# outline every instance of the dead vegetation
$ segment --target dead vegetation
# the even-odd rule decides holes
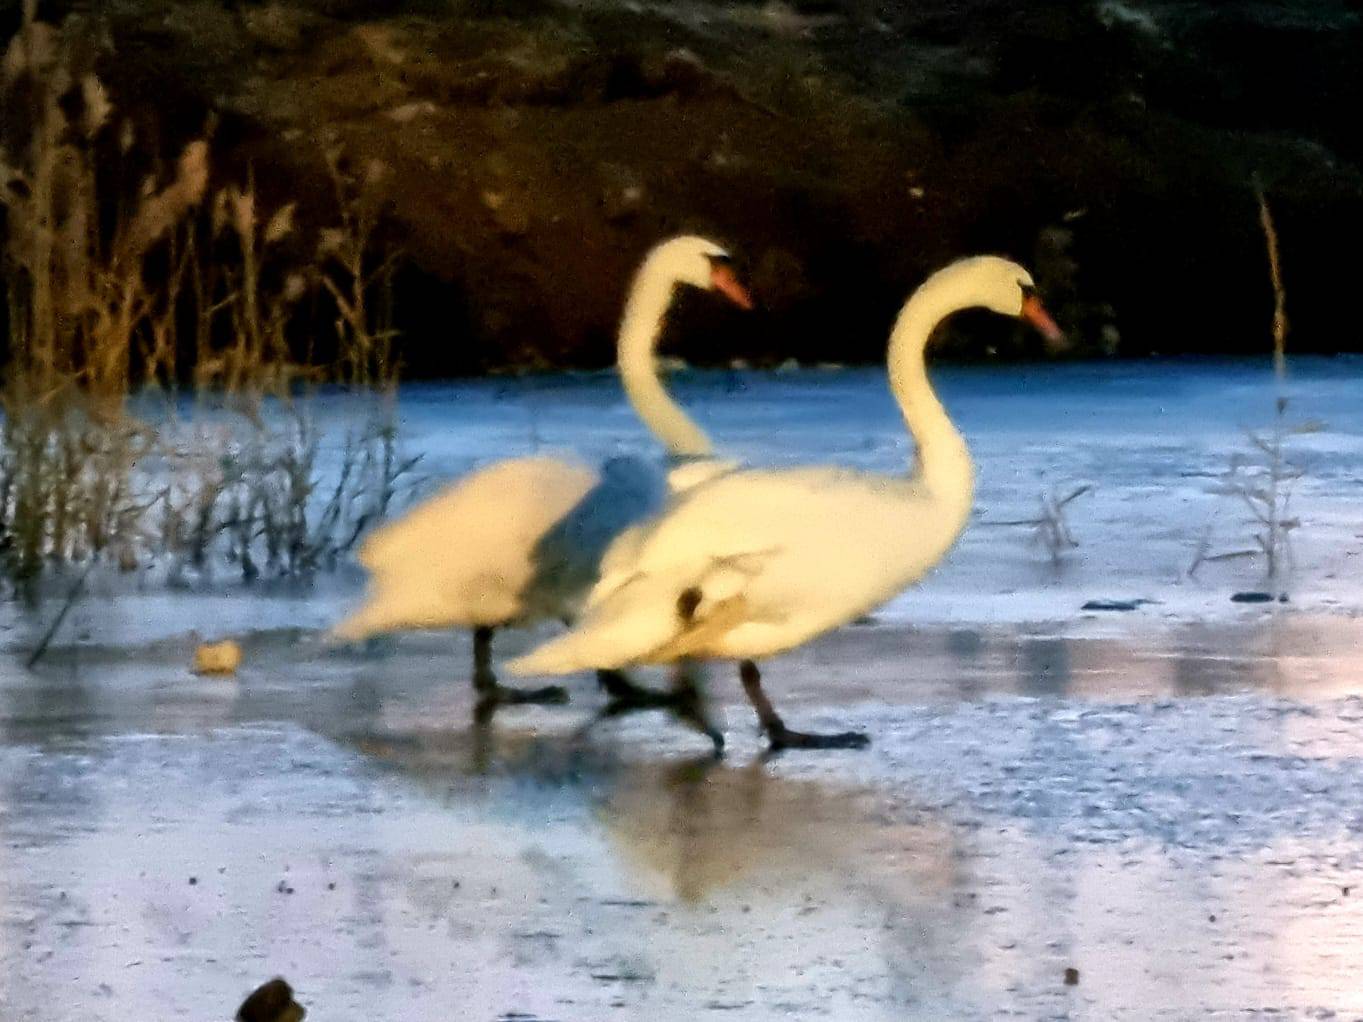
[[[1092,490],[1092,485],[1084,484],[1072,489],[1062,497],[1053,490],[1040,495],[1037,515],[1029,518],[994,522],[989,524],[1001,527],[1020,527],[1030,529],[1033,542],[1045,549],[1052,565],[1059,568],[1067,553],[1080,545],[1068,521],[1068,508],[1071,503]]]
[[[8,332],[0,442],[0,571],[18,593],[33,600],[45,576],[102,564],[129,571],[161,563],[174,583],[229,565],[247,582],[263,576],[305,579],[334,565],[403,492],[414,464],[398,448],[395,425],[396,365],[388,297],[394,256],[378,252],[374,237],[380,211],[368,185],[382,167],[349,173],[338,152],[331,159],[340,221],[314,242],[312,260],[299,260],[292,205],[264,209],[250,177],[213,189],[210,139],[192,139],[168,164],[146,156],[131,120],[122,120],[96,75],[86,39],[36,20],[29,0],[22,27],[5,52],[0,87],[0,204]],[[289,338],[301,303],[309,297],[335,306],[335,359],[324,364],[296,355]],[[358,413],[339,439],[320,428],[310,402],[315,386],[335,383],[352,389]]]
[[[1203,564],[1261,557],[1266,580],[1277,581],[1292,564],[1292,536],[1302,523],[1292,512],[1292,500],[1296,484],[1304,477],[1304,468],[1291,456],[1290,438],[1319,432],[1324,426],[1315,420],[1293,422],[1288,418],[1289,400],[1285,393],[1286,373],[1285,345],[1288,328],[1285,287],[1282,274],[1279,240],[1268,201],[1261,189],[1256,189],[1260,224],[1264,234],[1274,300],[1272,327],[1274,375],[1279,394],[1275,397],[1273,426],[1265,431],[1247,430],[1248,450],[1232,453],[1229,465],[1215,492],[1236,499],[1251,515],[1251,544],[1228,550],[1216,551],[1210,525],[1201,537],[1187,573],[1194,577]]]

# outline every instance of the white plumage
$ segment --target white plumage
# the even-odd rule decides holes
[[[359,561],[371,574],[371,591],[364,606],[334,629],[339,637],[353,639],[398,630],[501,625],[521,617],[527,588],[537,573],[535,556],[539,542],[601,482],[598,474],[586,466],[544,457],[530,457],[500,462],[473,473],[421,504],[401,519],[375,532],[360,550]]]
[[[610,550],[580,626],[510,664],[515,673],[562,673],[592,667],[620,668],[638,663],[665,663],[686,657],[765,658],[793,647],[872,610],[932,568],[955,542],[969,512],[968,492],[948,506],[907,481],[832,468],[737,471],[685,495],[659,520]],[[678,602],[687,590],[697,594],[687,620],[678,610]]]
[[[892,334],[888,356],[891,386],[917,445],[917,465],[908,476],[889,476],[837,467],[737,470],[702,483],[681,496],[662,517],[626,535],[605,555],[601,577],[589,597],[587,611],[576,627],[508,665],[515,674],[562,674],[587,667],[606,668],[698,658],[760,659],[787,650],[865,614],[921,578],[947,554],[967,522],[973,498],[973,467],[964,441],[935,396],[926,374],[923,350],[934,328],[953,311],[979,306],[1031,320],[1051,337],[1059,334],[1034,296],[1031,278],[1021,266],[992,256],[956,262],[927,280],[904,305]],[[820,738],[786,730],[761,693],[755,666],[747,662],[743,679],[774,744],[821,744]],[[830,744],[861,744],[861,736],[839,735]]]
[[[613,458],[598,471],[581,464],[547,457],[526,457],[492,464],[459,481],[370,536],[360,551],[359,561],[372,575],[366,603],[333,630],[338,638],[353,639],[396,630],[468,627],[480,630],[550,618],[572,619],[598,574],[601,558],[611,541],[664,506],[670,481],[659,465],[634,457]],[[657,377],[654,349],[677,284],[716,289],[743,306],[750,301],[733,277],[723,250],[705,239],[684,236],[659,245],[647,256],[632,285],[619,337],[618,364],[627,395],[635,409],[673,457],[695,459],[672,470],[672,483],[683,487],[723,471],[727,464],[710,461],[710,440],[666,393]]]

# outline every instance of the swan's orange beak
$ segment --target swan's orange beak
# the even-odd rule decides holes
[[[1045,309],[1037,295],[1028,293],[1023,302],[1020,317],[1025,320],[1038,330],[1049,344],[1054,345],[1062,344],[1065,340],[1065,335]]]
[[[753,309],[754,303],[751,295],[747,289],[738,279],[732,267],[725,263],[713,263],[711,273],[711,281],[713,289],[719,292],[741,308],[747,310]]]

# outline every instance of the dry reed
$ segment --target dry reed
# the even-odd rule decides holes
[[[400,454],[395,427],[396,364],[388,287],[396,257],[375,251],[379,213],[374,174],[351,178],[332,156],[340,223],[322,233],[313,261],[291,266],[286,251],[297,232],[292,205],[263,209],[251,178],[210,192],[210,148],[207,139],[191,139],[168,167],[152,166],[128,194],[111,194],[105,158],[136,162],[139,139],[129,120],[122,119],[72,32],[38,21],[26,0],[22,27],[5,51],[0,87],[5,120],[0,136],[0,199],[6,219],[2,263],[9,327],[0,434],[0,571],[18,593],[33,600],[44,576],[69,566],[105,563],[129,570],[162,558],[172,583],[210,574],[216,561],[233,564],[247,581],[262,575],[304,578],[333,566],[405,489],[414,461]],[[323,436],[310,409],[311,383],[328,380],[376,393],[342,442],[337,465],[322,464]],[[316,290],[335,304],[336,361],[323,367],[293,358],[289,340],[302,298]],[[182,379],[192,382],[194,401],[186,414],[178,393]]]

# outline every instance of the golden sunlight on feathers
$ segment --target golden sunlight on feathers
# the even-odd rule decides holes
[[[369,600],[333,630],[335,637],[352,640],[389,631],[451,627],[483,629],[547,619],[573,619],[597,575],[601,558],[610,542],[662,507],[669,484],[682,489],[726,470],[727,463],[709,463],[710,439],[668,395],[658,377],[654,351],[677,286],[715,287],[714,267],[728,255],[703,237],[678,237],[657,246],[648,254],[631,287],[618,342],[618,364],[625,392],[638,415],[674,457],[696,458],[665,476],[658,465],[633,457],[612,458],[600,471],[548,457],[514,459],[479,470],[374,534],[360,551],[360,563],[373,574]],[[722,293],[736,302],[747,294],[728,273]]]

